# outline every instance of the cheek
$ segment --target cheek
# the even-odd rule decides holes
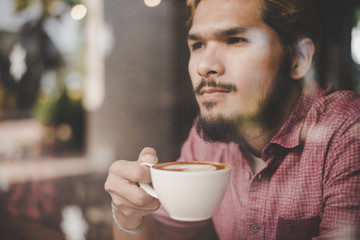
[[[243,81],[239,81],[237,88],[238,88],[238,92],[237,97],[239,102],[248,103],[246,104],[250,106],[250,108],[255,106],[253,105],[258,102],[262,97],[264,94],[264,90],[268,88],[268,83],[269,82],[265,81],[265,77],[263,73],[258,71],[251,71],[253,72],[247,74],[247,76],[242,75],[247,79]]]
[[[198,85],[201,79],[200,78],[197,73],[197,69],[196,67],[195,60],[192,58],[190,58],[188,64],[188,71],[192,84],[194,88]]]
[[[259,50],[254,48],[250,48],[244,53],[241,58],[235,56],[228,60],[231,65],[232,63],[231,79],[238,79],[239,88],[248,88],[252,86],[257,86],[258,88],[263,86],[265,87],[273,82],[277,75],[280,67],[280,60],[279,56],[275,54],[271,51],[267,51],[266,49]]]
[[[233,57],[235,58],[228,60],[232,67],[227,69],[228,75],[230,80],[237,85],[238,89],[249,91],[248,94],[250,94],[251,89],[260,87],[268,82],[272,78],[270,70],[273,67],[265,59],[257,57],[253,55],[247,55],[250,57],[239,58]]]
[[[267,96],[271,90],[277,75],[277,67],[270,61],[266,61],[265,59],[257,58],[252,57],[238,63],[241,63],[231,71],[230,79],[237,83],[238,93],[235,97],[236,98],[234,101],[238,102],[244,110],[247,109],[246,111],[250,114],[256,113],[260,111],[262,103],[266,100]]]

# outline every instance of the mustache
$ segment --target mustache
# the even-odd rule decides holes
[[[194,89],[194,93],[197,94],[201,94],[201,89],[205,87],[210,87],[217,88],[231,92],[232,91],[237,91],[237,87],[235,85],[228,83],[218,83],[215,78],[212,78],[208,79],[202,78],[202,79],[198,86]]]

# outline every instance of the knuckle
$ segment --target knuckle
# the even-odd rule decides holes
[[[104,188],[106,192],[109,192],[110,191],[110,187],[107,179],[104,185]]]
[[[134,214],[134,210],[129,208],[124,208],[126,209],[122,209],[122,211],[121,211],[124,216],[127,217],[132,217]]]
[[[109,177],[111,178],[116,176],[122,178],[126,177],[125,178],[129,177],[129,171],[133,172],[135,168],[134,169],[133,164],[131,161],[123,160],[119,160],[115,162],[110,166],[109,170],[108,179]]]
[[[114,164],[113,162],[109,168],[109,173],[114,173],[119,171],[120,168],[121,170],[120,165],[122,165],[122,161],[124,160],[117,160],[119,161],[115,161]]]
[[[143,175],[141,167],[140,166],[138,167],[133,169],[132,172],[132,176],[134,181],[136,182],[140,182],[143,177]]]
[[[142,206],[149,202],[149,200],[150,196],[144,192],[139,191],[139,192],[135,198],[134,199],[134,204],[138,206]]]
[[[109,181],[109,177],[105,182],[104,184],[104,188],[106,192],[110,193],[114,191],[112,190],[114,190],[112,186],[113,186],[111,183],[110,179]]]

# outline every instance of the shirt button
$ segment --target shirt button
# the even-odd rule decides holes
[[[245,178],[248,180],[250,180],[251,176],[251,173],[249,172],[245,172]]]
[[[256,224],[252,224],[250,227],[252,232],[255,233],[257,233],[259,230],[260,229],[258,225]]]
[[[293,230],[293,225],[291,223],[287,223],[289,224],[286,224],[286,231],[288,232],[292,232]]]
[[[258,176],[258,180],[261,181],[262,175],[260,173]]]

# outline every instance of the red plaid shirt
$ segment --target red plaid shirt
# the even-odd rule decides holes
[[[183,147],[179,161],[216,161],[230,163],[233,168],[231,180],[227,193],[222,203],[212,218],[218,236],[221,240],[258,239],[351,239],[360,239],[360,96],[350,91],[344,91],[332,93],[328,90],[321,90],[317,88],[304,91],[293,111],[278,133],[272,139],[262,152],[262,158],[266,163],[266,167],[254,176],[245,156],[239,149],[236,144],[212,143],[206,143],[198,135],[193,127],[188,138]],[[177,222],[169,219],[162,208],[155,215],[164,239],[180,240],[189,239],[206,239],[197,235],[202,227],[210,222],[187,223]]]

